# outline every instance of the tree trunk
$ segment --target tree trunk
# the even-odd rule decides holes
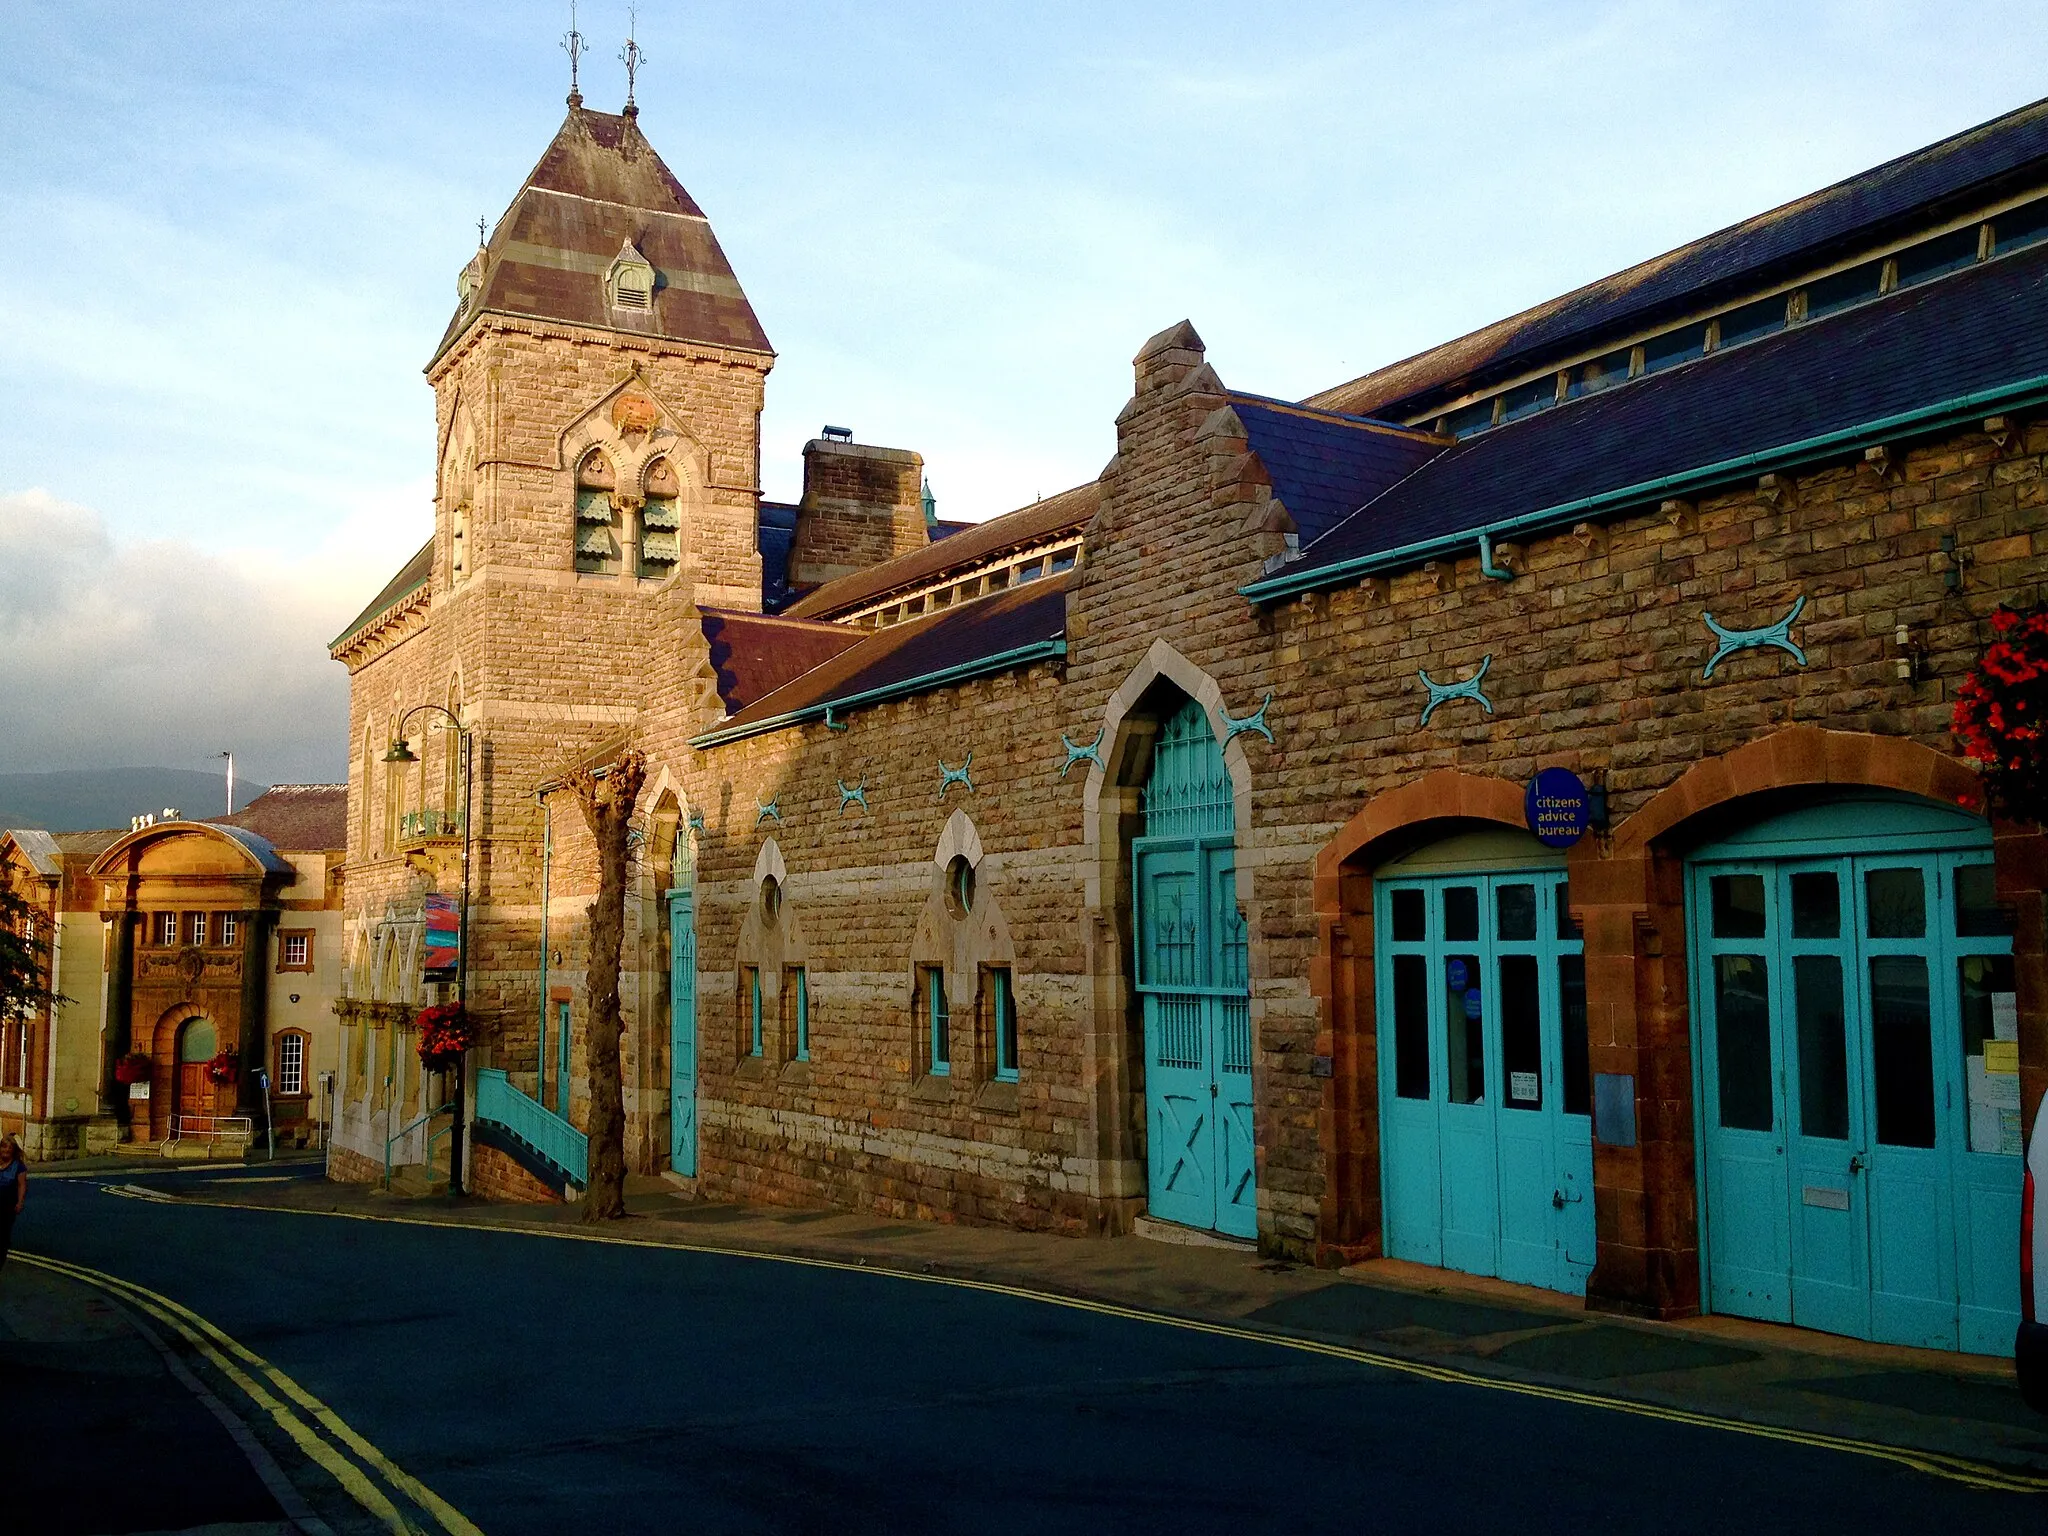
[[[645,776],[644,758],[630,750],[607,770],[579,770],[567,779],[596,843],[600,876],[598,898],[589,910],[589,946],[587,970],[586,1077],[589,1092],[588,1175],[583,1212],[585,1222],[623,1217],[624,1129],[621,1041],[623,1026],[619,992],[630,822]]]

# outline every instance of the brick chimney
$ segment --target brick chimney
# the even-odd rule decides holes
[[[853,443],[841,429],[827,428],[827,435],[808,442],[804,450],[804,484],[788,565],[790,587],[803,591],[883,562],[930,542],[922,499],[923,460],[916,452]]]

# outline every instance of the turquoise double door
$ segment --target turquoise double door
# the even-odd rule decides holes
[[[1133,843],[1136,972],[1143,1017],[1149,1213],[1164,1220],[1244,1238],[1256,1238],[1256,1178],[1246,926],[1236,894],[1233,793],[1219,747],[1203,710],[1189,702],[1163,724],[1145,791],[1146,833]]]
[[[692,890],[682,888],[668,893],[670,933],[671,1076],[672,1171],[685,1177],[696,1175],[698,1144],[697,1109],[697,963]]]
[[[2016,1012],[2008,922],[1993,901],[1989,829],[1942,807],[1880,800],[1797,812],[1694,856],[1690,876],[1694,1016],[1697,1021],[1703,1245],[1709,1308],[1880,1341],[1985,1353],[2008,1352],[2019,1315],[2017,1263],[2021,1184]]]
[[[1389,1256],[1581,1294],[1596,1257],[1583,945],[1568,916],[1566,883],[1558,871],[1514,870],[1379,880],[1375,892],[1375,977],[1385,1249]]]

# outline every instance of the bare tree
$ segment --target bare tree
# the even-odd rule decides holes
[[[586,1072],[590,1102],[588,1127],[588,1172],[582,1219],[593,1222],[624,1216],[624,1120],[621,1049],[622,1021],[619,986],[623,940],[630,822],[645,778],[645,760],[639,751],[628,751],[608,767],[579,769],[567,776],[566,785],[574,794],[596,844],[599,866],[599,894],[588,912]]]

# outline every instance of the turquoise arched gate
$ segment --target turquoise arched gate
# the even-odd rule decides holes
[[[1697,1063],[1703,1259],[1709,1308],[1889,1342],[1990,1353],[2008,1352],[2019,1315],[2017,1260],[2021,1187],[2017,1027],[2009,918],[1993,901],[1991,831],[1984,822],[1933,802],[1900,798],[1827,803],[1776,817],[1692,855],[1689,894]]]
[[[1203,708],[1189,700],[1162,726],[1143,797],[1146,830],[1133,843],[1137,983],[1143,1007],[1148,1139],[1148,1204],[1151,1214],[1173,1222],[1249,1238],[1256,1236],[1256,1192],[1246,928],[1234,890],[1234,796],[1220,747]]]
[[[692,889],[685,887],[668,892],[670,932],[671,1071],[672,1171],[685,1177],[697,1173],[697,968]]]

